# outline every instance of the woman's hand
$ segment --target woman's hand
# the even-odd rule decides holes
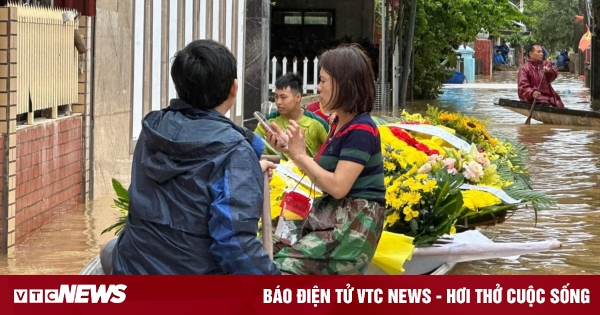
[[[276,165],[272,162],[265,160],[260,160],[261,169],[263,173],[266,172],[267,172],[268,177],[269,181],[271,181],[273,173],[273,171],[272,170],[276,168]]]
[[[272,128],[277,134],[282,139],[287,142],[287,146],[281,146],[280,142],[275,135],[270,132],[267,133],[267,139],[270,145],[278,151],[285,154],[289,155],[292,159],[296,159],[301,156],[306,154],[305,130],[301,130],[298,124],[294,120],[290,120],[290,124],[285,132],[280,129],[276,124],[272,123],[271,126]]]

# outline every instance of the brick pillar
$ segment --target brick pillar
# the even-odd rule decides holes
[[[91,60],[90,55],[92,50],[91,46],[92,42],[91,38],[92,34],[91,29],[91,17],[85,16],[79,17],[79,33],[84,39],[88,51],[79,57],[78,94],[78,102],[73,105],[73,113],[82,113],[82,139],[83,143],[82,147],[83,151],[82,160],[82,202],[85,203],[92,198],[90,188],[90,173],[91,115],[91,104],[90,100],[91,82]]]
[[[16,184],[16,107],[17,101],[16,97],[17,85],[17,49],[16,45],[17,39],[17,8],[11,7],[2,7],[0,10],[0,134],[2,135],[3,143],[2,155],[3,159],[2,182],[2,206],[1,210],[2,214],[1,219],[2,223],[1,252],[9,255],[13,253],[15,241],[15,216],[16,206],[15,204]]]
[[[482,75],[491,75],[493,67],[492,60],[493,57],[492,52],[493,46],[491,40],[485,39],[479,39],[474,42],[474,49],[475,51],[474,58],[481,60],[482,66]]]

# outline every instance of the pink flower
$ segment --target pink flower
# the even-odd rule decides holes
[[[474,182],[479,182],[479,181],[483,175],[483,169],[482,165],[475,161],[471,161],[471,162],[463,164],[464,174],[465,178],[470,180]]]
[[[478,162],[485,168],[486,168],[490,165],[490,161],[482,154],[478,154],[477,159],[476,157],[477,162]]]
[[[441,160],[443,158],[438,154],[433,154],[428,157],[427,162],[434,163],[435,163]]]
[[[442,161],[444,165],[448,170],[448,172],[453,174],[457,174],[459,172],[455,169],[455,165],[456,161],[454,158],[447,158]]]

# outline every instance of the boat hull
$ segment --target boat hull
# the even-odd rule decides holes
[[[428,259],[424,260],[418,260],[411,262],[409,261],[405,267],[405,275],[444,275],[451,271],[455,264],[456,263],[446,263],[438,259]],[[80,275],[104,275],[98,255],[92,259],[88,265],[84,267],[80,273]],[[388,275],[384,271],[380,269],[373,264],[371,264],[367,274],[374,275],[380,274],[381,275]]]
[[[568,126],[589,126],[600,127],[600,112],[576,110],[570,109],[536,105],[532,115],[532,119],[548,124]],[[512,100],[500,99],[494,102],[495,104],[517,113],[521,114],[525,116],[529,116],[531,104]]]
[[[409,260],[404,261],[401,267],[405,270],[402,275],[444,275],[451,271],[456,264],[462,262],[503,258],[504,259],[516,260],[521,255],[536,253],[558,248],[562,245],[556,240],[537,242],[503,243],[495,243],[480,232],[474,230],[455,234],[438,240],[433,246],[424,246],[415,248]],[[97,255],[79,274],[83,275],[104,275],[99,259]],[[390,275],[385,271],[375,263],[371,262],[365,274],[370,275]]]

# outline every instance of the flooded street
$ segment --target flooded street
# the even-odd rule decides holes
[[[482,80],[469,86],[445,88],[442,96],[436,102],[416,102],[408,108],[409,112],[426,110],[426,103],[434,104],[449,111],[459,111],[477,118],[489,120],[488,130],[495,136],[517,141],[528,147],[532,181],[535,189],[546,193],[557,200],[557,207],[538,212],[538,226],[534,225],[534,209],[520,209],[503,224],[482,229],[482,233],[496,242],[540,241],[555,238],[564,244],[562,248],[534,255],[523,256],[518,261],[494,260],[458,264],[451,273],[457,274],[599,274],[600,254],[600,202],[598,185],[600,181],[600,129],[596,128],[545,125],[533,120],[530,126],[524,125],[526,117],[493,104],[493,98],[517,99],[516,72],[495,72],[493,82]],[[569,109],[591,110],[588,90],[580,79],[571,74],[560,74],[553,86]]]
[[[488,130],[497,137],[515,140],[529,147],[529,164],[535,189],[545,192],[556,199],[558,203],[556,208],[543,210],[538,213],[538,223],[535,227],[533,209],[521,209],[504,223],[496,226],[484,228],[482,232],[495,242],[510,242],[557,239],[563,243],[562,248],[544,253],[524,256],[517,261],[497,260],[458,264],[452,274],[599,274],[600,254],[600,205],[598,184],[600,180],[600,129],[545,125],[535,121],[529,126],[524,125],[526,117],[493,104],[494,98],[504,98],[517,99],[516,72],[496,72],[492,78],[478,78],[475,83],[462,86],[446,87],[439,100],[414,102],[406,108],[411,113],[424,112],[428,103],[450,111],[459,111],[477,118],[489,120]],[[56,216],[38,232],[16,248],[15,258],[9,259],[0,258],[0,274],[77,274],[98,252],[100,245],[111,237],[112,233],[101,235],[101,231],[113,223],[116,217],[116,209],[111,208],[113,196],[107,195],[83,208]],[[560,74],[553,85],[568,108],[590,110],[589,94],[582,81],[571,74]]]

